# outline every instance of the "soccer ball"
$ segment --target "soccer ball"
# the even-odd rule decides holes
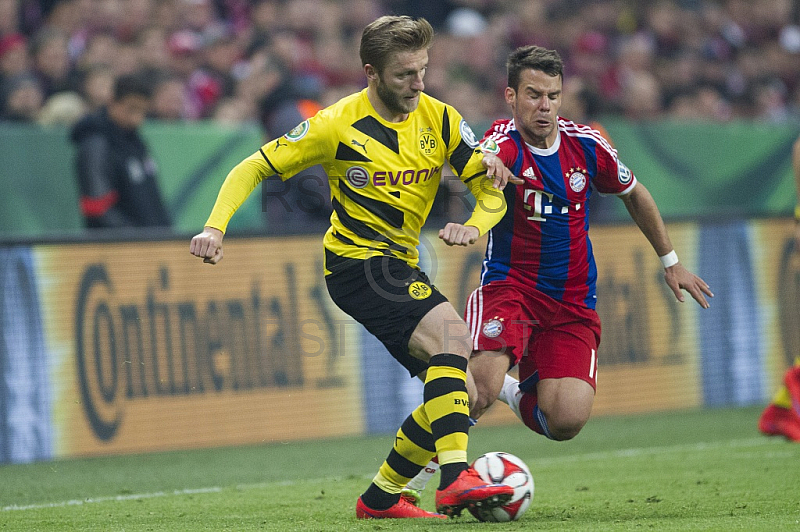
[[[527,465],[517,456],[503,452],[489,452],[479,457],[473,462],[472,466],[483,480],[492,483],[499,483],[508,485],[514,488],[514,494],[511,500],[503,506],[492,508],[470,508],[470,512],[480,521],[491,522],[506,522],[519,519],[525,512],[529,506],[534,496],[534,480]]]

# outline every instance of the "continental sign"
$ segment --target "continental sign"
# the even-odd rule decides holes
[[[357,433],[361,431],[358,359],[359,348],[353,322],[333,305],[323,284],[319,238],[290,240],[227,240],[225,261],[213,267],[190,256],[187,242],[76,245],[39,248],[38,256],[45,287],[43,296],[49,347],[58,354],[57,381],[64,384],[54,405],[60,453],[73,455],[299,439]],[[279,244],[280,254],[270,250]]]
[[[409,378],[403,371],[377,373],[396,380],[375,382],[374,363],[396,364],[389,355],[361,342],[369,335],[329,301],[322,274],[320,237],[227,239],[225,261],[212,267],[188,255],[188,241],[0,246],[0,462],[22,462],[60,457],[281,441],[361,434],[375,416],[402,420],[422,396],[406,387]],[[706,405],[763,403],[773,395],[787,367],[800,350],[800,256],[792,246],[792,220],[766,220],[726,224],[678,224],[668,229],[683,264],[709,281],[716,295],[707,311],[690,301],[679,304],[663,281],[663,269],[643,235],[633,226],[598,227],[591,230],[598,270],[598,310],[604,328],[598,354],[598,386],[594,414],[609,414],[688,408]],[[419,263],[460,312],[477,283],[486,239],[469,248],[447,247],[431,233],[423,233]],[[518,422],[509,409],[499,404],[482,417],[480,426]],[[405,390],[402,397],[387,397],[387,390]]]

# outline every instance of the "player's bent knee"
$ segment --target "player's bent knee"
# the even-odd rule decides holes
[[[564,441],[572,439],[578,435],[588,420],[580,416],[561,416],[551,420],[548,419],[548,427],[553,439],[560,441]]]
[[[565,441],[573,439],[574,437],[578,435],[582,427],[554,427],[550,426],[549,429],[551,435],[554,440],[561,441]]]

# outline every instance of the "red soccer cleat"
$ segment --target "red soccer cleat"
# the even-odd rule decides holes
[[[784,377],[784,383],[788,391],[791,398],[793,408],[796,415],[800,418],[800,366],[794,366],[787,371]]]
[[[800,442],[800,417],[796,415],[792,409],[781,408],[773,404],[771,404],[766,407],[759,420],[758,429],[766,435],[773,436],[783,436],[792,441]]]
[[[374,510],[366,506],[359,497],[356,507],[356,517],[359,519],[375,519],[398,518],[429,518],[444,519],[448,518],[444,515],[427,511],[420,508],[409,503],[407,499],[401,498],[398,503],[385,510]]]
[[[513,497],[514,489],[510,486],[503,484],[487,484],[471,466],[461,473],[453,483],[445,489],[436,491],[436,511],[451,517],[460,515],[461,511],[466,508],[487,509],[502,506]]]

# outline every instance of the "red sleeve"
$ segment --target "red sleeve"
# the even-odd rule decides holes
[[[597,174],[592,183],[601,194],[608,194],[621,195],[630,192],[635,184],[636,179],[632,172],[620,161],[616,154],[616,151],[609,147],[608,148],[600,141],[595,147],[597,158]]]
[[[483,139],[480,144],[481,150],[488,153],[492,153],[498,156],[506,167],[510,168],[516,161],[518,156],[518,148],[517,143],[504,133],[504,129],[509,120],[496,120],[486,132]]]

